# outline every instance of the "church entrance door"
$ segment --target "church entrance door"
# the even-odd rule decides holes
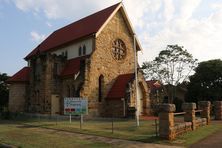
[[[51,95],[51,114],[53,115],[54,114],[58,114],[60,111],[60,102],[59,95]]]

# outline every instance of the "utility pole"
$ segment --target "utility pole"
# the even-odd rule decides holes
[[[136,109],[136,121],[138,127],[139,125],[139,108],[138,104],[139,106],[138,97],[138,84],[137,69],[137,57],[136,42],[136,36],[134,33],[134,59],[135,63],[134,61],[135,73],[135,88],[136,92],[135,95]]]

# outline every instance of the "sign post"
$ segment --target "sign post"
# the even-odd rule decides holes
[[[83,116],[84,114],[88,114],[88,100],[83,98],[64,98],[64,115],[69,115],[70,117],[70,124],[71,122],[71,116],[74,115],[79,115],[80,117],[80,129],[82,126],[83,120]]]

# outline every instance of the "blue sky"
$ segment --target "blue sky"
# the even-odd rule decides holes
[[[143,48],[143,53],[138,54],[140,63],[146,60],[152,60],[159,52],[161,50],[165,49],[167,44],[178,44],[184,46],[193,56],[201,61],[217,58],[222,58],[222,51],[221,47],[222,41],[222,0],[135,0],[124,0],[123,2]],[[97,11],[116,3],[121,0],[63,0],[65,1],[57,0],[0,0],[0,72],[3,73],[13,74],[26,65],[26,62],[22,59],[44,39],[53,31],[70,23]]]

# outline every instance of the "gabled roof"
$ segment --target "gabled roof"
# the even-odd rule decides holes
[[[6,81],[9,83],[24,83],[29,82],[29,79],[30,67],[25,67],[23,68],[15,74],[13,76]]]
[[[131,73],[127,74],[119,75],[113,85],[108,94],[106,98],[109,99],[120,99],[125,97],[127,85],[133,78],[134,80],[134,73]]]
[[[68,43],[77,39],[91,35],[96,33],[106,21],[113,12],[119,5],[119,3],[117,4],[112,6],[93,14],[68,25],[62,28],[57,30],[50,35],[38,46],[29,54],[24,58],[27,59],[36,54],[38,50],[41,52],[47,51],[64,44],[67,43]]]
[[[104,27],[109,21],[116,12],[122,7],[121,12],[123,12],[123,15],[126,21],[130,31],[132,35],[135,34],[131,24],[126,13],[122,3],[118,3],[114,5],[93,14],[68,25],[62,28],[57,30],[50,35],[41,43],[30,53],[24,58],[27,60],[38,53],[40,53],[55,49],[55,48],[72,42],[79,39],[93,35],[95,35],[96,38],[98,35]],[[137,49],[141,51],[141,47],[137,39],[136,38]]]
[[[81,64],[81,60],[83,60],[87,58],[89,56],[82,56],[84,57],[80,57],[72,59],[66,61],[66,64],[63,70],[62,71],[60,76],[65,77],[73,76],[73,75],[77,74],[80,70]]]

